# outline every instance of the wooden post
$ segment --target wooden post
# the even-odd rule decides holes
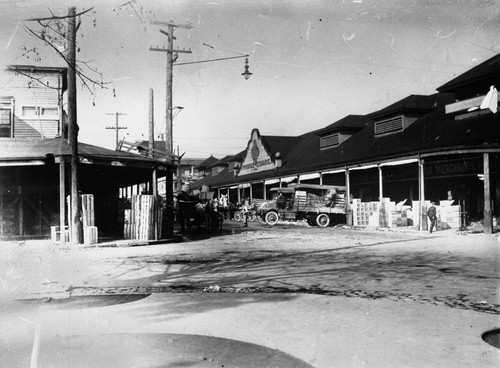
[[[65,214],[66,209],[65,206],[66,201],[65,184],[65,160],[61,155],[59,166],[59,202],[60,224],[60,243],[63,244],[65,243],[65,221],[66,223]]]
[[[76,30],[75,7],[69,8],[68,27],[68,53],[67,57],[68,68],[67,72],[68,88],[68,119],[69,123],[68,128],[68,136],[71,153],[71,220],[73,224],[72,228],[71,241],[74,244],[83,244],[83,230],[80,215],[79,180],[78,175],[79,156],[78,155],[78,138],[76,87]]]
[[[489,153],[484,153],[483,156],[484,178],[484,234],[492,234],[493,232],[492,214],[491,201],[490,179],[489,160]]]
[[[427,231],[427,218],[425,201],[424,168],[424,160],[420,159],[418,163],[419,197],[419,215],[420,219],[419,224],[419,231]]]
[[[348,227],[353,225],[352,211],[351,207],[351,203],[350,196],[351,198],[350,181],[350,174],[349,169],[346,168],[345,172],[346,192],[346,218]]]
[[[154,157],[153,149],[155,148],[154,145],[154,92],[152,88],[150,88],[149,93],[149,150],[150,148],[149,155],[150,157]]]
[[[386,212],[384,207],[383,194],[383,177],[382,168],[379,164],[378,168],[379,174],[379,226],[382,227],[387,227],[386,216]]]
[[[22,187],[20,184],[18,187],[18,199],[19,219],[19,235],[24,235],[24,223],[23,198]]]
[[[157,183],[158,182],[157,177],[157,169],[155,169],[153,170],[152,181],[152,193],[155,197],[156,198],[158,194]]]

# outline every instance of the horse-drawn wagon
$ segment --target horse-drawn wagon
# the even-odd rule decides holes
[[[267,224],[272,225],[277,224],[279,220],[290,221],[306,220],[311,225],[317,225],[321,227],[326,227],[331,224],[342,223],[346,223],[346,186],[341,186],[310,184],[302,184],[292,184],[287,187],[272,188],[271,192],[275,193],[275,197],[272,201],[268,201],[261,204],[258,211],[260,216]]]

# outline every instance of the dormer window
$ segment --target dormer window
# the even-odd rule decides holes
[[[403,122],[403,116],[399,116],[388,119],[381,121],[375,123],[375,136],[376,136],[403,131],[404,127]]]
[[[339,133],[334,133],[336,134],[331,134],[320,138],[320,149],[327,149],[329,148],[338,146],[340,144],[340,140]]]

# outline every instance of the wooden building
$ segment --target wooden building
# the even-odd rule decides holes
[[[64,137],[65,129],[64,103],[66,87],[66,69],[28,66],[10,66],[8,70],[10,78],[0,91],[1,111],[0,136],[0,238],[48,238],[51,234],[51,227],[67,225],[67,197],[70,193],[70,164],[71,152],[68,142]],[[156,179],[167,176],[171,178],[175,166],[172,159],[158,159],[128,152],[112,150],[80,142],[78,146],[79,158],[79,189],[81,194],[91,194],[94,199],[95,224],[101,236],[116,238],[123,237],[123,216],[125,204],[119,198],[120,189],[142,183],[150,182],[151,194],[156,194]]]
[[[348,222],[355,225],[392,226],[415,226],[421,230],[427,229],[426,209],[431,200],[439,203],[441,227],[458,228],[471,221],[484,221],[485,232],[491,232],[493,220],[500,215],[500,116],[497,112],[498,96],[495,86],[500,86],[500,54],[492,58],[438,88],[438,93],[431,95],[412,95],[368,115],[349,115],[323,128],[297,136],[265,136],[254,128],[245,150],[228,159],[228,167],[196,182],[191,187],[208,186],[222,194],[229,194],[232,202],[239,202],[244,198],[270,199],[270,188],[296,182],[344,185],[348,188]]]

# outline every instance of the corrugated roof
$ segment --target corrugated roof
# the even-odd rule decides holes
[[[59,138],[45,139],[0,138],[0,161],[20,161],[45,159],[49,154],[55,157],[64,156],[70,156],[71,152],[70,147],[66,139]],[[112,150],[101,147],[79,142],[78,147],[79,156],[85,158],[93,160],[112,161],[122,161],[132,163],[143,163],[156,164],[160,163],[165,164],[164,162],[148,157],[127,152]]]
[[[201,184],[212,186],[220,186],[295,175],[299,173],[312,172],[362,163],[370,163],[395,158],[420,154],[441,152],[453,150],[476,148],[500,148],[500,134],[498,134],[500,123],[498,114],[492,114],[482,115],[461,120],[456,120],[445,115],[445,105],[454,101],[454,96],[450,94],[436,94],[429,97],[428,102],[432,102],[436,107],[418,119],[402,132],[375,137],[373,122],[338,147],[324,150],[320,150],[320,136],[313,132],[297,137],[276,137],[262,136],[272,153],[278,150],[272,144],[281,144],[280,149],[287,153],[283,155],[283,164],[281,168],[235,177],[233,172],[227,169],[217,175],[204,178]]]
[[[494,80],[498,81],[500,72],[500,53],[462,74],[436,89],[441,92],[453,92],[467,85],[474,84],[483,81],[487,86],[495,84]]]
[[[349,115],[331,124],[324,128],[314,131],[318,135],[323,135],[327,133],[342,132],[356,132],[364,128],[368,125],[369,121],[366,116],[360,115]]]
[[[372,113],[368,114],[366,117],[370,119],[382,118],[383,117],[402,112],[414,113],[421,114],[430,111],[434,106],[436,98],[436,94],[428,96],[420,95],[411,95],[396,102],[382,109]]]

